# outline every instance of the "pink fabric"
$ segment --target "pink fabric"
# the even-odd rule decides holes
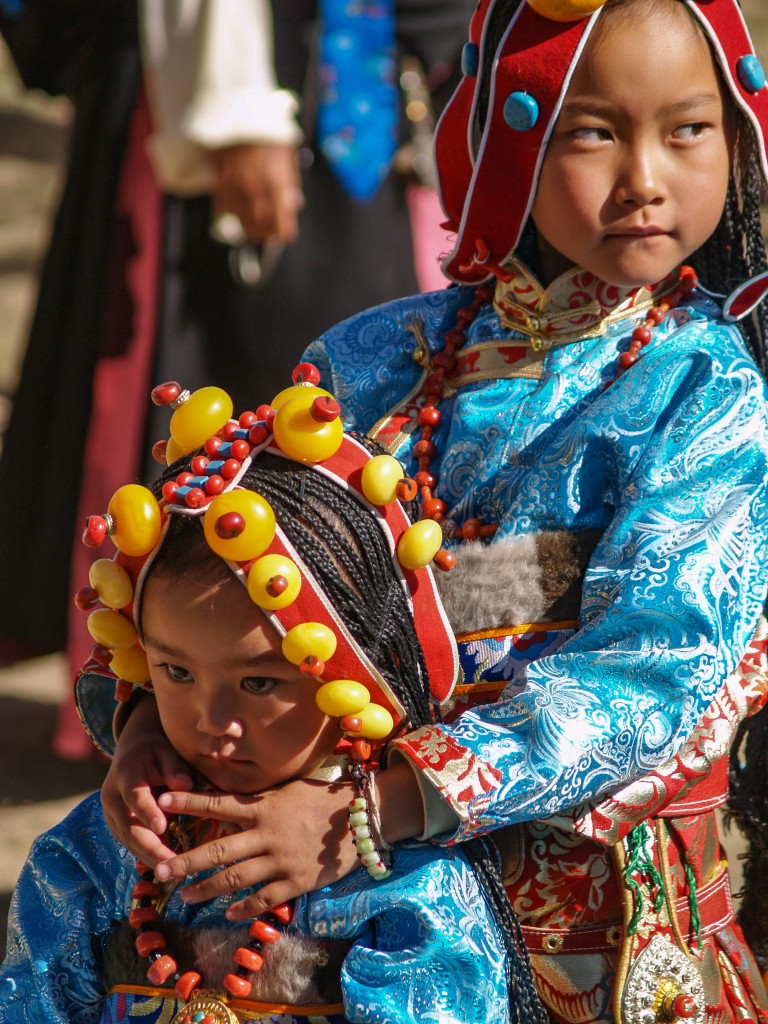
[[[440,269],[439,260],[451,249],[452,244],[446,231],[440,226],[444,217],[437,194],[432,190],[419,185],[409,185],[406,192],[413,239],[414,265],[420,291],[430,291],[445,288],[449,282]]]
[[[81,544],[80,534],[87,515],[103,513],[116,488],[138,477],[140,471],[156,323],[162,223],[162,199],[144,149],[150,128],[149,113],[143,92],[136,103],[120,177],[115,212],[115,231],[111,251],[102,339],[102,354],[95,366],[93,400],[86,449],[71,568],[72,590],[88,584],[88,569],[93,560],[115,554],[110,541],[94,551]],[[94,749],[76,714],[70,691],[61,703],[53,747],[58,756],[77,759],[90,756]],[[93,644],[86,626],[87,616],[72,605],[69,617],[68,664],[71,676],[82,666]],[[132,318],[127,331],[123,313]],[[122,293],[129,301],[124,307],[120,300]]]

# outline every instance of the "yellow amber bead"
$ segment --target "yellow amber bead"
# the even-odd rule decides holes
[[[337,644],[336,636],[331,629],[323,624],[314,622],[307,622],[297,625],[287,632],[282,641],[282,651],[284,658],[295,665],[300,665],[308,656],[314,656],[325,662],[329,661],[335,652]]]
[[[248,591],[251,598],[259,607],[269,610],[279,609],[287,606],[295,600],[301,588],[301,575],[295,563],[285,556],[276,554],[262,556],[252,566],[248,575]]]
[[[221,557],[231,561],[247,561],[259,557],[272,541],[275,533],[275,517],[271,506],[261,495],[249,490],[237,489],[215,496],[206,510],[203,521],[204,534],[211,549]],[[230,522],[235,529],[226,529]]]
[[[138,484],[127,484],[117,490],[109,502],[108,513],[114,520],[114,530],[111,535],[112,541],[119,550],[130,556],[141,556],[150,552],[157,545],[161,531],[161,517],[158,503],[150,490]]]
[[[118,611],[106,609],[97,609],[90,614],[87,621],[88,629],[93,639],[99,644],[109,649],[128,648],[135,643],[137,636],[136,630],[132,622]]]
[[[327,682],[319,688],[316,694],[316,704],[323,713],[332,717],[341,717],[348,715],[361,716],[361,712],[370,704],[370,693],[364,685],[356,681],[345,679],[339,679]]]
[[[284,403],[277,412],[273,424],[273,434],[278,445],[289,457],[301,462],[312,464],[323,461],[336,453],[343,440],[343,427],[340,417],[329,421],[319,421],[314,418],[310,410],[316,395],[311,395],[306,398],[302,397],[292,399]]]
[[[364,496],[374,505],[385,505],[395,500],[397,496],[397,485],[404,477],[403,468],[397,459],[390,455],[384,454],[374,457],[364,465],[361,477],[361,485]]]
[[[413,570],[428,565],[440,549],[442,543],[443,535],[440,525],[432,520],[426,519],[418,522],[409,527],[401,537],[397,547],[397,553],[399,561],[405,568]]]
[[[129,605],[133,597],[133,583],[125,568],[117,562],[111,559],[99,559],[92,564],[89,570],[89,582],[91,586],[97,593],[101,602],[108,607],[114,609],[120,609]]]
[[[298,398],[305,399],[309,397],[314,401],[314,398],[323,396],[332,397],[329,392],[319,387],[312,385],[293,385],[284,389],[278,393],[270,404],[273,409],[277,410],[288,401]]]
[[[114,650],[110,663],[110,667],[117,677],[131,683],[142,684],[150,681],[150,674],[147,659],[144,651],[139,647],[135,645],[128,648]]]
[[[371,702],[357,715],[361,723],[360,736],[373,740],[380,740],[388,737],[394,728],[394,719],[390,712],[382,706]]]
[[[228,394],[218,387],[208,386],[196,390],[176,409],[171,418],[170,429],[172,438],[187,451],[201,447],[207,439],[217,434],[232,416],[233,404]]]
[[[529,6],[543,17],[553,21],[562,22],[571,22],[580,20],[589,16],[605,4],[605,0],[528,0]]]
[[[166,443],[165,456],[167,465],[171,465],[183,456],[194,450],[195,446],[187,447],[181,445],[171,436]]]

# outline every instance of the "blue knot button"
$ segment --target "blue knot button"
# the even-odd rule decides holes
[[[517,91],[509,95],[504,104],[503,111],[503,117],[508,126],[517,131],[524,132],[533,128],[539,117],[539,106],[535,99],[525,92]]]

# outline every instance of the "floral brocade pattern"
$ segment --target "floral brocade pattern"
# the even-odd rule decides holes
[[[291,928],[316,938],[351,942],[342,970],[345,1015],[329,1016],[329,1024],[426,1021],[435,1006],[444,1024],[508,1024],[507,976],[503,940],[477,880],[461,852],[422,845],[394,848],[392,873],[385,882],[374,882],[361,867],[341,881],[297,901]],[[0,970],[0,1020],[5,1024],[143,1024],[171,1024],[174,998],[159,999],[156,990],[137,997],[117,987],[108,1000],[99,969],[108,935],[131,907],[131,887],[137,878],[134,858],[113,839],[105,824],[97,793],[80,803],[63,822],[37,840],[24,867],[12,901],[7,956]],[[193,928],[226,927],[225,898],[194,906],[184,904],[176,890],[170,898],[164,917]],[[271,1024],[324,1023],[324,1013],[293,1007],[290,1012],[240,1017]]]
[[[460,525],[468,517],[499,523],[497,538],[546,530],[603,530],[583,580],[580,629],[555,652],[518,667],[499,702],[472,709],[431,737],[424,729],[401,747],[450,803],[462,822],[454,838],[512,823],[557,815],[645,776],[673,757],[696,727],[738,663],[762,611],[768,580],[763,569],[768,551],[768,418],[764,383],[736,328],[719,320],[716,305],[696,298],[666,315],[637,364],[617,378],[617,360],[644,314],[631,311],[605,323],[604,335],[559,345],[544,353],[540,379],[507,377],[465,384],[441,402],[442,421],[433,436],[438,455],[431,460],[448,518]],[[430,352],[439,351],[460,307],[471,302],[472,289],[457,288],[385,304],[337,326],[312,345],[307,356],[321,368],[325,384],[342,403],[349,426],[368,430],[416,386],[421,372],[407,325],[417,323]],[[467,346],[521,336],[503,326],[492,304],[483,307],[467,333]],[[430,768],[435,749],[448,743],[464,763],[454,762],[449,778]],[[413,473],[413,434],[398,437],[397,454]]]

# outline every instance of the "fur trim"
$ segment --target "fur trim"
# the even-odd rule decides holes
[[[439,591],[454,632],[458,635],[507,626],[578,618],[581,600],[581,585],[586,567],[602,531],[587,531],[576,533],[565,531],[550,531],[541,533],[507,537],[488,545],[476,540],[455,550],[457,562],[452,572],[435,574]]]
[[[318,941],[292,932],[283,932],[279,940],[266,949],[262,970],[248,976],[254,987],[249,997],[253,1000],[297,1005],[341,1002],[340,976],[341,966],[349,946],[345,943],[322,944]],[[196,965],[202,975],[205,988],[220,989],[223,976],[233,970],[232,955],[238,946],[248,946],[248,927],[231,928],[191,929],[169,921],[163,923],[162,931],[168,941],[168,949],[183,969]],[[146,985],[147,960],[138,957],[135,948],[135,933],[126,921],[121,921],[107,939],[102,977],[108,990],[115,985]]]

